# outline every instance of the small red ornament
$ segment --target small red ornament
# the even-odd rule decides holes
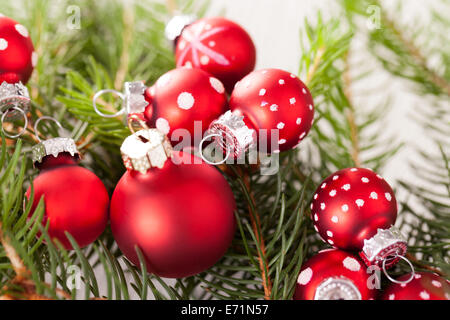
[[[317,189],[311,205],[311,212],[315,228],[323,239],[331,245],[341,249],[359,251],[361,256],[368,265],[375,264],[380,266],[385,259],[387,268],[398,262],[399,256],[403,256],[406,251],[406,243],[397,228],[393,227],[397,216],[397,207],[396,200],[393,190],[383,178],[369,169],[357,168],[348,168],[336,172],[323,181]]]
[[[355,256],[347,252],[335,249],[328,249],[320,252],[307,261],[303,266],[297,280],[296,288],[293,299],[296,300],[373,300],[377,290],[368,287],[376,284],[371,282],[370,275],[367,271],[363,263]]]
[[[450,300],[450,286],[449,281],[435,274],[427,272],[416,272],[410,282],[406,284],[406,280],[412,276],[411,274],[407,274],[400,277],[396,280],[403,282],[402,284],[392,283],[383,293],[380,300]]]
[[[29,79],[34,68],[37,62],[37,55],[34,51],[34,48],[27,29],[22,25],[15,21],[5,16],[0,16],[0,84],[4,81],[11,83],[16,83],[21,82],[25,84]]]
[[[34,195],[30,218],[42,197],[45,205],[45,210],[42,222],[44,226],[49,223],[48,233],[51,239],[56,238],[67,249],[72,249],[72,245],[64,233],[68,232],[75,239],[80,247],[84,247],[96,240],[106,227],[108,215],[109,197],[106,189],[102,182],[94,173],[77,165],[79,157],[74,140],[67,138],[54,138],[43,141],[33,147],[33,161],[36,167],[42,171],[33,181]],[[30,200],[31,186],[27,191],[26,196]]]
[[[180,36],[176,40],[175,54],[177,67],[186,66],[197,68],[204,70],[221,80],[229,93],[237,82],[254,69],[256,58],[256,50],[251,38],[245,30],[239,25],[229,20],[218,17],[213,18],[205,18],[198,20],[187,26],[183,29]]]
[[[231,243],[235,229],[235,220],[234,216],[235,202],[232,192],[227,182],[219,172],[191,154],[173,151],[167,138],[156,129],[140,130],[126,139],[121,148],[125,166],[129,168],[117,185],[112,197],[110,215],[112,231],[120,249],[131,262],[139,267],[139,260],[135,248],[139,247],[143,254],[148,271],[163,277],[178,278],[190,276],[201,272],[211,267],[223,256]]]
[[[227,110],[227,101],[224,86],[220,81],[203,70],[188,68],[178,68],[168,72],[161,76],[153,86],[147,89],[144,95],[147,102],[152,102],[146,107],[144,115],[149,126],[155,127],[170,138],[174,145],[181,142],[182,139],[180,135],[185,134],[187,130],[190,135],[191,141],[182,141],[189,146],[194,145],[194,139],[200,140],[211,122]],[[175,130],[180,130],[173,135],[172,135]]]
[[[28,81],[37,62],[37,56],[27,30],[24,26],[13,20],[0,14],[0,115],[3,114],[2,123],[4,118],[12,120],[22,117],[26,118],[30,103],[29,95],[26,87],[24,86]],[[22,134],[13,136],[7,135],[8,137],[15,138]]]
[[[238,82],[231,95],[229,105],[232,113],[228,112],[211,124],[209,131],[213,134],[218,134],[222,136],[226,147],[231,149],[237,158],[251,145],[258,143],[258,151],[266,153],[285,151],[294,148],[306,136],[310,129],[314,118],[314,109],[312,97],[307,87],[298,77],[291,73],[277,69],[263,69],[251,73]],[[277,141],[272,141],[273,137],[271,130],[278,132]],[[277,146],[273,149],[272,145]]]

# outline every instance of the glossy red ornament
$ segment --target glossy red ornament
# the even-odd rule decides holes
[[[376,282],[370,279],[371,274],[367,272],[365,265],[359,258],[345,251],[334,249],[328,249],[320,252],[311,258],[303,265],[298,277],[293,300],[374,300],[376,293],[374,287]]]
[[[380,298],[382,300],[450,300],[450,286],[449,281],[435,274],[427,272],[416,272],[412,280],[408,283],[399,284],[393,283],[383,291],[383,293]],[[405,281],[410,278],[411,274],[407,274],[396,279],[399,281]]]
[[[236,82],[242,78],[254,69],[256,58],[256,50],[251,38],[245,30],[239,25],[227,19],[218,17],[212,18],[203,18],[185,27],[177,40],[175,52],[177,67],[188,66],[199,68],[206,71],[222,81],[228,92],[231,92]]]
[[[182,142],[187,146],[194,145],[194,139],[200,140],[211,122],[227,110],[227,101],[224,86],[220,81],[201,69],[183,68],[178,68],[168,72],[161,76],[153,86],[147,89],[144,95],[147,102],[152,103],[145,110],[145,116],[150,127],[155,127],[169,137],[174,145]],[[180,136],[186,133],[190,133],[190,141],[185,140]],[[173,134],[175,130],[179,130]]]
[[[257,144],[260,152],[267,153],[285,151],[293,148],[306,136],[310,129],[314,118],[314,109],[312,97],[304,83],[294,74],[278,69],[263,69],[251,73],[238,82],[231,95],[229,104],[232,114],[228,113],[212,123],[210,127],[210,132],[219,134],[220,133],[233,138],[228,140],[226,146],[232,150],[235,156],[239,157],[251,144]],[[243,117],[243,124],[237,124],[235,117]],[[244,124],[248,131],[241,130]],[[273,132],[279,133],[273,137]]]
[[[34,67],[36,66],[37,60],[37,56],[30,38],[28,30],[24,26],[9,18],[0,14],[0,84],[4,81],[12,84],[20,81],[24,83],[28,82]]]
[[[361,256],[367,264],[378,264],[387,257],[397,254],[403,255],[406,250],[406,242],[398,238],[398,231],[390,232],[397,216],[397,207],[396,200],[393,190],[383,178],[369,169],[359,168],[348,168],[336,172],[323,181],[317,189],[311,205],[311,212],[315,228],[323,239],[331,245],[346,250],[365,251]],[[386,266],[392,265],[399,259],[390,259]]]
[[[166,150],[173,157],[160,164],[162,168],[154,167],[155,161],[148,168],[144,163],[148,158],[160,160],[164,153],[154,156],[132,157],[133,152],[123,151],[125,142],[121,149],[124,155],[125,164],[129,169],[118,182],[112,197],[110,215],[112,231],[120,249],[131,262],[139,267],[139,260],[134,247],[139,247],[145,258],[147,271],[163,277],[180,278],[197,274],[213,266],[225,253],[232,241],[235,229],[234,209],[235,205],[233,194],[227,182],[217,170],[206,164],[199,158],[187,153]],[[150,134],[145,143],[135,142],[134,150],[144,150],[148,142],[157,144]],[[150,152],[161,152],[159,146]],[[142,130],[135,134],[141,135]]]
[[[67,249],[72,249],[72,245],[65,234],[66,230],[75,239],[80,247],[84,247],[96,240],[106,227],[108,215],[109,197],[106,189],[101,180],[92,172],[82,167],[78,166],[76,157],[66,152],[61,152],[57,156],[47,155],[43,158],[41,163],[35,164],[42,172],[33,180],[34,195],[30,218],[43,196],[45,209],[42,225],[49,223],[48,234],[52,239],[56,238]],[[27,191],[26,196],[30,199],[31,186]]]

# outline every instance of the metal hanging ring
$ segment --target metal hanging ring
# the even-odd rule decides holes
[[[411,269],[411,275],[408,279],[404,281],[400,281],[393,278],[389,275],[386,269],[386,263],[387,259],[383,259],[382,265],[382,269],[387,278],[391,281],[398,284],[406,284],[413,280],[413,279],[415,275],[414,267],[410,261],[405,257],[401,255],[396,254],[391,258],[399,258],[407,262],[409,265]]]
[[[123,102],[125,100],[125,96],[123,93],[116,90],[110,89],[99,90],[94,96],[93,99],[93,106],[96,113],[101,116],[107,118],[113,118],[121,115],[125,113],[125,108],[120,109],[119,111],[113,114],[106,114],[101,112],[98,108],[96,103],[98,98],[102,95],[106,93],[113,93],[120,97],[120,98]]]
[[[136,133],[136,132],[133,126],[133,122],[138,122],[142,129],[149,129],[149,128],[145,122],[136,115],[132,115],[128,117],[127,124],[129,129],[132,133],[132,134]]]
[[[4,112],[1,118],[2,131],[5,135],[5,136],[9,138],[14,139],[19,137],[25,133],[28,125],[28,120],[25,111],[16,106],[13,107],[9,109]],[[8,113],[12,111],[12,110],[16,111],[22,114],[22,115],[24,119],[24,124],[23,128],[19,133],[15,135],[11,135],[6,132],[3,127],[3,125],[5,121],[5,119]]]
[[[45,120],[50,120],[56,123],[59,128],[62,129],[64,129],[63,128],[60,122],[54,118],[49,116],[43,116],[39,118],[38,118],[34,125],[34,129],[35,135],[38,141],[41,142],[43,142],[42,141],[39,136],[38,125],[40,121]]]
[[[229,158],[231,151],[229,147],[226,147],[226,155],[224,159],[218,162],[214,162],[207,160],[203,153],[203,146],[204,142],[210,138],[215,137],[219,137],[223,139],[222,136],[222,135],[216,133],[214,134],[210,134],[206,136],[200,141],[199,145],[199,149],[200,157],[207,163],[211,165],[219,165],[224,163]]]

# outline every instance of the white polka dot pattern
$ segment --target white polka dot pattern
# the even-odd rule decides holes
[[[166,134],[168,134],[170,130],[170,128],[169,124],[167,120],[163,118],[158,118],[155,124],[157,129],[163,133]]]
[[[300,272],[300,273],[297,280],[297,283],[301,285],[305,285],[309,283],[313,275],[313,272],[311,268],[307,268]]]
[[[360,270],[361,266],[359,262],[354,258],[350,257],[346,257],[343,261],[343,266],[349,270],[352,271],[356,272]]]
[[[185,110],[188,110],[192,108],[194,104],[195,100],[191,93],[185,92],[180,93],[180,94],[177,99],[178,107]]]
[[[225,91],[224,85],[223,85],[221,81],[216,78],[212,77],[210,77],[209,80],[211,85],[219,94],[223,94]]]
[[[15,27],[15,28],[19,34],[20,34],[24,37],[27,38],[29,35],[28,31],[26,27],[20,24],[16,24]]]
[[[360,199],[357,199],[355,202],[358,207],[360,208],[364,206],[364,200]]]
[[[8,46],[8,42],[5,39],[1,38],[0,39],[0,51],[6,50]]]
[[[425,300],[429,300],[430,298],[430,297],[429,293],[425,291],[421,291],[419,295],[421,299]]]

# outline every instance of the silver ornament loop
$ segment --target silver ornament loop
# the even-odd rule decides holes
[[[396,259],[398,258],[403,260],[407,262],[411,269],[411,275],[408,279],[404,281],[400,281],[393,278],[389,275],[386,269],[386,261],[389,259],[383,259],[382,265],[382,269],[387,278],[392,282],[399,284],[406,284],[413,280],[413,279],[415,275],[414,267],[410,261],[405,257],[397,254],[392,256],[392,259]]]
[[[24,134],[28,125],[28,119],[26,115],[25,111],[20,108],[16,106],[14,106],[4,112],[1,118],[2,131],[5,135],[7,137],[13,139],[17,138]],[[22,114],[22,115],[24,119],[24,124],[23,128],[19,133],[15,135],[11,135],[6,132],[3,127],[7,114],[12,111],[14,111],[19,113]]]
[[[120,109],[119,111],[113,114],[106,114],[101,112],[98,108],[96,103],[99,97],[106,93],[111,93],[116,94],[124,103],[125,97],[123,93],[116,90],[110,89],[104,89],[99,91],[94,95],[93,100],[93,106],[96,113],[101,116],[107,118],[113,118],[121,115],[125,113],[125,108]]]
[[[222,139],[223,139],[221,134],[213,133],[215,134],[210,134],[206,136],[200,141],[199,148],[200,157],[207,163],[211,165],[219,165],[224,163],[229,158],[231,151],[229,147],[226,147],[226,155],[224,159],[218,162],[214,162],[207,160],[203,153],[203,146],[204,142],[210,138],[215,137],[219,137]],[[225,132],[228,136],[229,134]]]
[[[64,129],[63,128],[60,122],[54,118],[49,116],[43,116],[39,118],[38,118],[34,125],[34,129],[35,135],[38,141],[41,142],[43,142],[42,141],[39,136],[38,126],[40,122],[40,121],[45,120],[49,120],[55,122],[60,129]]]

